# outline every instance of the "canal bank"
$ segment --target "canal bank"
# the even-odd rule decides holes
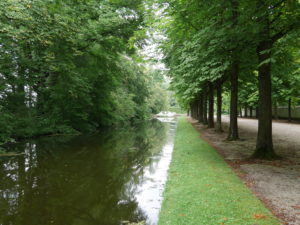
[[[242,182],[214,149],[206,142],[200,138],[198,133],[186,119],[182,117],[178,121],[177,129],[175,139],[175,144],[167,182],[164,194],[164,198],[159,218],[159,225],[207,225],[212,224],[251,225],[255,224],[260,225],[276,225],[280,223],[251,192]]]

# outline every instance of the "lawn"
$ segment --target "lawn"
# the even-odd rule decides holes
[[[187,120],[186,118],[182,117],[178,120],[173,156],[169,171],[161,212],[160,211],[159,225],[234,225],[277,225],[281,224],[260,201],[251,192],[243,183],[240,179],[225,162],[222,158],[208,143],[201,139],[199,134]]]

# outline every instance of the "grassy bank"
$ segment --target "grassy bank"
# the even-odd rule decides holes
[[[211,146],[206,142],[199,138],[199,134],[185,118],[180,118],[178,124],[172,161],[169,171],[169,175],[164,194],[164,200],[160,214],[159,225],[225,225],[229,224],[240,225],[275,225],[280,224],[256,197],[250,191],[234,173],[231,169]]]

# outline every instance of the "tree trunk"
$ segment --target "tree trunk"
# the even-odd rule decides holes
[[[250,107],[250,118],[254,117],[253,116],[253,109],[251,105]]]
[[[200,123],[203,123],[203,102],[202,93],[200,93],[198,103],[198,107],[199,115],[198,119]]]
[[[288,103],[288,120],[290,123],[292,119],[291,110],[291,98],[289,98]]]
[[[203,124],[206,125],[208,124],[207,111],[207,96],[206,87],[205,90],[203,92]]]
[[[277,121],[278,119],[278,108],[276,100],[274,103],[274,117]]]
[[[193,117],[191,118],[196,119],[197,117],[197,113],[196,102],[194,101],[192,105],[193,109]]]
[[[209,83],[209,113],[208,124],[208,128],[214,128],[214,88],[212,83]]]
[[[244,110],[245,108],[245,113],[244,115],[247,119],[248,115],[248,108],[246,104],[245,106]]]
[[[237,46],[232,52],[232,60],[233,58],[232,65],[232,69],[230,78],[231,88],[230,93],[231,91],[230,98],[230,123],[229,127],[228,140],[235,140],[239,139],[238,130],[238,119],[237,121],[238,113],[238,87],[239,65],[239,60],[238,56],[239,52]],[[232,24],[233,28],[237,26],[238,22],[238,12],[239,4],[238,0],[231,0],[232,9]],[[236,43],[236,39],[232,39],[232,44]]]
[[[194,102],[193,105],[193,119],[196,119],[197,117],[197,113],[196,108],[197,110],[196,106],[196,102]]]
[[[238,123],[237,119],[238,115],[238,83],[239,65],[239,61],[237,60],[235,60],[232,65],[232,70],[230,79],[231,85],[230,104],[230,121],[228,137],[227,139],[230,140],[237,140],[239,139],[238,130]]]
[[[258,131],[257,138],[256,149],[253,155],[254,158],[268,159],[272,159],[276,157],[273,149],[272,132],[272,112],[271,83],[272,85],[271,78],[271,63],[265,61],[271,58],[271,53],[272,43],[270,39],[265,40],[260,42],[257,48],[257,53],[259,61],[258,75],[259,95],[259,100],[258,107],[259,105],[258,126]],[[268,25],[266,29],[267,34],[269,34]]]
[[[217,82],[217,115],[216,130],[217,132],[221,132],[223,131],[222,126],[222,86],[221,82]]]
[[[257,106],[255,110],[256,110],[256,117],[258,120],[259,116],[259,108]]]

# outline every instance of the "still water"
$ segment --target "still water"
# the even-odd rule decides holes
[[[155,120],[117,131],[113,130],[102,132],[96,135],[88,136],[66,136],[46,137],[32,140],[10,146],[12,151],[25,153],[23,155],[12,157],[0,157],[0,225],[118,225],[143,221],[148,225],[157,224],[158,216],[162,199],[162,195],[173,148],[173,143],[176,121],[163,121]]]

